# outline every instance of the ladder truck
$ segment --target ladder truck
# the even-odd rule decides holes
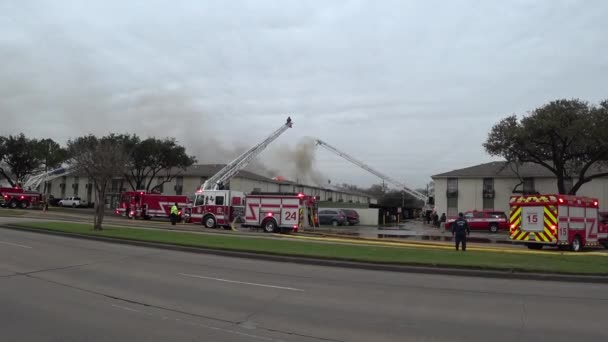
[[[283,133],[292,127],[292,121],[289,116],[285,123],[265,139],[232,161],[210,178],[203,183],[196,192],[194,202],[184,216],[191,223],[199,223],[208,228],[222,227],[229,228],[238,219],[244,220],[243,226],[255,228],[262,228],[265,232],[290,231],[296,231],[306,225],[313,225],[318,218],[316,214],[316,198],[302,194],[268,193],[258,193],[246,194],[239,191],[227,190],[225,185],[234,176],[245,167]]]
[[[430,202],[429,196],[423,194],[410,188],[404,184],[376,170],[364,163],[358,160],[346,153],[341,151],[325,142],[319,139],[315,139],[316,146],[321,146],[333,153],[341,157],[367,171],[378,177],[384,181],[391,183],[399,188],[406,193],[423,202],[425,207],[421,208],[425,211],[433,209],[433,205]]]
[[[56,169],[32,175],[27,179],[21,187],[7,188],[0,188],[0,193],[3,199],[5,205],[11,208],[22,208],[35,207],[44,204],[44,193],[46,193],[46,185],[42,192],[35,191],[40,185],[56,178],[64,176],[73,172],[72,167],[67,164],[63,164],[62,166]]]

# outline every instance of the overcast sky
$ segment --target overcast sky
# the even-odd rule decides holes
[[[512,113],[522,114],[555,98],[578,97],[594,102],[608,97],[608,2],[604,1],[266,1],[59,1],[0,0],[0,134],[24,132],[27,136],[50,137],[62,142],[86,133],[135,132],[143,136],[174,136],[207,163],[235,149],[250,147],[279,127],[290,114],[295,126],[279,138],[270,150],[260,155],[260,160],[280,170],[280,156],[293,149],[304,136],[317,137],[415,188],[427,183],[431,175],[492,160],[481,147],[492,124]],[[316,168],[334,183],[348,182],[366,186],[378,181],[374,176],[321,149],[316,154]]]

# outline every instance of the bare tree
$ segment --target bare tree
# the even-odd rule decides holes
[[[68,142],[68,147],[71,158],[70,162],[74,165],[76,172],[81,172],[87,175],[93,182],[95,189],[95,207],[94,230],[103,230],[102,226],[104,215],[105,200],[107,188],[113,177],[122,175],[125,171],[128,163],[129,155],[124,143],[127,136],[110,134],[101,138],[98,138],[92,135],[84,136]]]

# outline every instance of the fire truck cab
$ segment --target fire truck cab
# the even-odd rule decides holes
[[[563,248],[568,247],[574,251],[579,251],[585,246],[599,246],[600,240],[605,240],[608,233],[599,231],[598,200],[590,197],[563,195],[522,195],[510,197],[510,239],[514,241],[523,242],[531,249],[540,249],[545,245]]]
[[[229,228],[236,217],[244,217],[244,200],[245,196],[242,192],[227,190],[198,190],[195,196],[194,203],[189,209],[186,218],[190,222],[203,224],[205,227],[210,228],[220,227]]]
[[[0,190],[0,196],[2,196],[4,205],[10,208],[20,208],[25,209],[29,207],[34,207],[40,205],[42,201],[42,194],[34,191],[25,191],[24,189],[17,187],[2,187]]]

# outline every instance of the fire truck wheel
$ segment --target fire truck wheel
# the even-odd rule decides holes
[[[18,204],[16,200],[11,200],[9,203],[9,208],[13,209],[17,208]]]
[[[498,224],[494,223],[491,223],[489,227],[489,231],[492,233],[497,233],[499,229],[499,228]]]
[[[273,219],[269,219],[265,221],[263,225],[263,228],[266,233],[273,233],[276,231],[276,227],[277,227],[275,222]]]
[[[573,240],[571,246],[571,250],[575,252],[578,252],[582,249],[582,245],[580,237],[577,235],[576,235]]]
[[[26,201],[23,201],[19,202],[19,207],[22,209],[26,209],[28,206],[28,202]]]
[[[203,222],[206,228],[215,228],[216,226],[216,222],[214,217],[210,215],[207,215],[203,220]]]

